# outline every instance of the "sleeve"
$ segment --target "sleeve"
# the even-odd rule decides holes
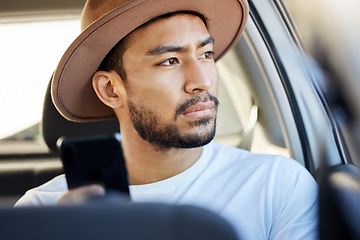
[[[317,184],[309,172],[302,166],[293,159],[282,158],[281,164],[278,164],[278,168],[275,172],[274,181],[275,185],[273,195],[274,217],[269,239],[302,239],[318,239],[318,188]]]
[[[65,175],[60,175],[46,183],[38,187],[29,190],[15,203],[14,207],[19,207],[40,206],[46,206],[57,205],[58,199],[65,194],[68,190]]]

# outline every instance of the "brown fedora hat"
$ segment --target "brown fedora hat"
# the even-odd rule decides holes
[[[205,17],[208,30],[215,40],[214,49],[215,53],[214,57],[216,61],[229,50],[237,41],[244,28],[248,13],[248,7],[247,0],[87,0],[82,15],[82,32],[74,41],[63,55],[54,74],[51,91],[53,102],[60,113],[68,120],[79,122],[98,121],[110,119],[115,117],[114,112],[99,100],[92,87],[92,77],[107,54],[121,39],[136,28],[154,18],[167,13],[182,11],[193,11],[199,13]]]

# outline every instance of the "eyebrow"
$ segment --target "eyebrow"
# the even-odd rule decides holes
[[[213,44],[214,42],[214,38],[211,36],[209,36],[206,40],[201,42],[198,44],[198,48],[204,47],[205,46],[209,44]]]
[[[166,45],[162,45],[157,47],[156,47],[148,51],[147,50],[147,55],[160,55],[165,53],[174,52],[184,52],[188,50],[189,46],[182,46]],[[210,35],[207,39],[201,42],[197,45],[197,48],[201,48],[211,43],[213,44],[214,42],[214,38],[211,36]]]

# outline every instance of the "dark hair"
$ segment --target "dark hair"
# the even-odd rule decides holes
[[[123,56],[126,49],[127,41],[127,37],[130,33],[129,34],[122,38],[109,52],[103,60],[100,65],[98,69],[100,71],[113,71],[117,72],[122,79],[125,84],[126,80],[126,74],[125,70],[123,66]],[[165,19],[169,18],[178,14],[187,14],[194,15],[198,17],[204,22],[205,26],[207,26],[206,22],[206,18],[202,15],[196,12],[192,11],[178,11],[176,12],[168,13],[157,17],[143,24],[135,29],[135,30],[143,27],[149,24],[161,19]]]
[[[123,55],[125,51],[126,47],[126,36],[120,40],[109,52],[103,60],[100,65],[98,69],[100,71],[111,71],[113,70],[119,74],[123,81],[126,81],[126,73],[124,68],[123,67]]]

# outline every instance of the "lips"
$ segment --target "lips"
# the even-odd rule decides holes
[[[205,102],[199,102],[194,105],[191,106],[181,113],[181,114],[183,117],[194,118],[198,118],[207,116],[213,113],[213,108],[214,108],[216,104],[212,101],[209,100]]]
[[[207,92],[199,94],[197,94],[192,96],[188,99],[178,106],[175,112],[175,122],[178,118],[179,117],[196,119],[204,117],[208,117],[213,114],[214,110],[215,107],[215,111],[216,110],[219,103],[218,99],[214,96]]]

